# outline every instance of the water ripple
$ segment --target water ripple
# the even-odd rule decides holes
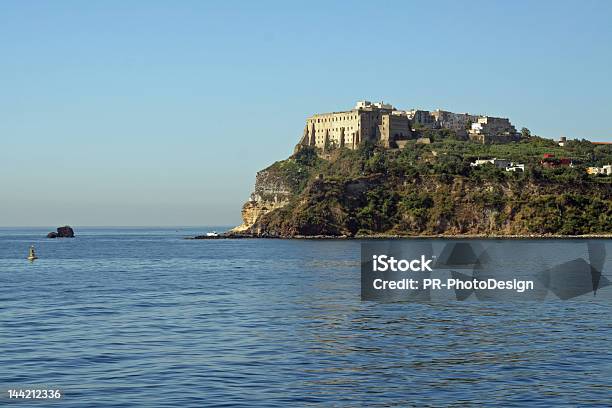
[[[294,241],[270,240],[186,241],[180,234],[167,231],[83,231],[76,240],[52,242],[37,238],[38,232],[0,230],[0,345],[0,381],[3,389],[14,386],[47,385],[61,388],[65,394],[61,407],[123,407],[128,406],[185,407],[378,406],[382,407],[429,406],[610,406],[612,391],[612,325],[610,304],[593,302],[386,304],[359,301],[359,243],[352,241]],[[36,243],[41,259],[32,265],[22,260],[30,242]]]

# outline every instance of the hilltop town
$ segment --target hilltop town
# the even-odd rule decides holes
[[[317,147],[325,151],[337,147],[347,147],[354,150],[362,143],[366,141],[377,143],[386,148],[403,148],[409,140],[419,139],[419,129],[445,129],[451,131],[459,139],[475,141],[481,143],[506,143],[520,140],[520,134],[507,118],[457,113],[441,110],[429,111],[416,109],[408,110],[399,110],[384,102],[374,103],[367,101],[358,101],[353,110],[337,112],[316,114],[307,119],[302,138],[296,147],[296,151],[305,146]],[[424,144],[430,141],[421,138]]]
[[[303,133],[291,157],[277,162],[257,173],[254,192],[242,208],[243,224],[232,230],[234,235],[281,237],[310,236],[423,236],[427,235],[566,236],[612,233],[612,144],[585,140],[547,139],[533,135],[524,127],[519,133],[507,118],[444,111],[398,110],[389,104],[360,101],[353,110],[312,115],[307,118]]]
[[[520,142],[522,138],[531,136],[529,130],[525,128],[522,133],[517,131],[508,118],[452,112],[441,110],[430,111],[418,109],[400,110],[385,102],[358,101],[352,110],[317,114],[307,118],[302,136],[294,149],[294,153],[308,147],[313,147],[324,157],[330,152],[338,148],[358,149],[363,143],[372,143],[387,149],[404,149],[411,141],[417,144],[431,144],[433,138],[450,138],[460,141],[469,141],[484,144],[500,144]],[[525,164],[511,161],[505,158],[479,158],[469,164],[473,167],[489,164],[507,171],[525,171]],[[539,165],[546,168],[574,166],[574,160],[565,156],[556,157],[554,153],[547,152],[542,155]],[[589,166],[585,168],[586,174],[612,176],[612,165],[608,163],[601,166]],[[561,137],[556,145],[563,147],[567,142],[566,137]],[[595,145],[608,145],[603,142],[596,142]]]

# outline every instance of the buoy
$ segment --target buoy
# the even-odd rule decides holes
[[[31,262],[38,258],[36,255],[34,246],[32,244],[29,249],[29,254],[27,258]]]

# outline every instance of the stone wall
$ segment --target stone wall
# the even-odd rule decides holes
[[[389,148],[397,148],[398,146],[397,141],[406,140],[412,137],[412,133],[409,118],[404,114],[387,114],[382,116],[381,124],[379,127],[380,139],[382,146]]]

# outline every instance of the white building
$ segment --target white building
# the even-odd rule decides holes
[[[524,172],[525,170],[525,164],[511,163],[510,166],[506,167],[505,171],[512,171],[517,172],[515,171],[520,171]]]
[[[612,165],[605,165],[601,167],[588,167],[587,169],[587,173],[595,175],[599,174],[606,175],[612,175]]]
[[[500,159],[494,158],[492,159],[478,159],[474,162],[470,163],[470,167],[476,167],[487,164],[491,164],[498,168],[503,169],[506,171],[525,171],[525,164],[515,163],[505,159]]]
[[[498,168],[503,169],[507,168],[508,166],[512,164],[509,160],[493,158],[494,159],[478,159],[474,162],[469,164],[471,165],[469,166],[476,167],[486,164],[491,164]]]
[[[487,116],[481,116],[476,123],[471,123],[471,128],[468,133],[471,140],[477,141],[482,143],[497,142],[507,142],[518,141],[520,137],[515,128],[507,118],[502,118]]]

